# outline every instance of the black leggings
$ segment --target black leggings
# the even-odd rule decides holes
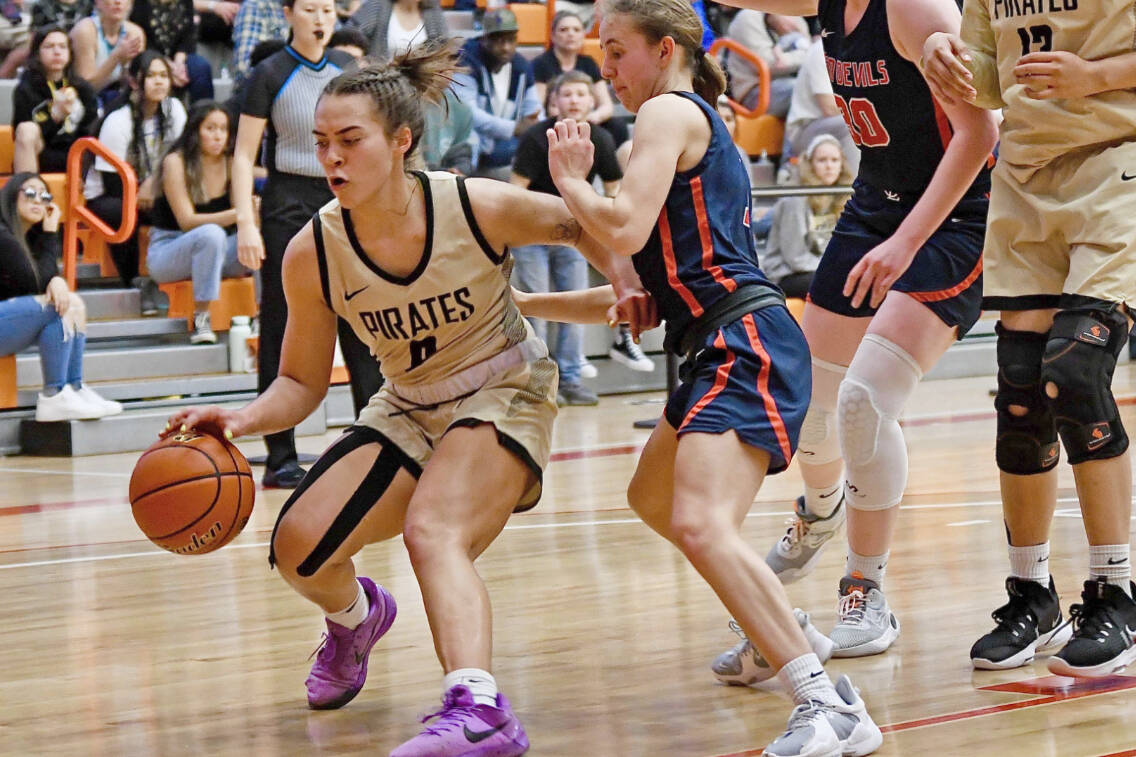
[[[814,276],[814,272],[799,272],[788,275],[775,283],[782,289],[786,297],[803,299],[806,298]]]

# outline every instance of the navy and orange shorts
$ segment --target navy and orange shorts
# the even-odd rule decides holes
[[[984,193],[964,197],[944,222],[918,251],[909,267],[892,286],[893,290],[906,293],[933,311],[948,326],[957,327],[960,338],[972,327],[981,314],[982,298],[982,253],[989,200]],[[892,236],[908,215],[918,198],[901,198],[857,181],[819,264],[808,295],[809,301],[826,310],[849,317],[870,317],[877,311],[865,302],[853,309],[843,290],[848,275],[859,260],[874,248]]]
[[[699,351],[683,365],[681,383],[669,399],[664,414],[666,421],[680,434],[699,432],[718,434],[733,430],[744,443],[770,452],[769,474],[785,470],[797,448],[800,431],[811,395],[811,361],[806,342],[796,322],[782,304],[751,312],[711,333]]]

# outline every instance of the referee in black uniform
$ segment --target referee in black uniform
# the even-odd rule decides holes
[[[250,268],[261,268],[262,292],[259,355],[258,393],[265,391],[278,374],[287,310],[281,275],[282,261],[288,242],[332,195],[313,148],[314,107],[325,85],[354,62],[347,53],[324,50],[336,22],[335,0],[317,0],[295,9],[292,0],[284,0],[284,14],[292,29],[289,44],[257,65],[250,75],[239,120],[232,175],[233,200],[237,211],[239,260]],[[339,340],[351,379],[352,394],[357,413],[382,384],[378,364],[342,319],[339,323]],[[267,487],[296,488],[305,473],[298,463],[293,429],[266,435],[268,453],[263,484]],[[257,229],[253,200],[253,166],[267,129],[263,160],[269,173],[260,208],[261,224]]]

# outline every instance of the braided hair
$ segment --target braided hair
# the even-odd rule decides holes
[[[341,74],[327,84],[320,97],[362,94],[369,96],[389,138],[398,128],[405,126],[411,131],[411,143],[407,157],[416,149],[425,127],[425,118],[421,101],[426,100],[436,103],[444,102],[445,93],[453,80],[453,75],[461,71],[457,57],[457,43],[454,39],[436,43],[428,43],[396,56],[388,63],[369,63],[358,69]]]
[[[129,72],[135,87],[128,100],[131,114],[132,135],[127,152],[127,160],[136,173],[139,181],[149,177],[156,167],[146,146],[145,132],[144,128],[146,119],[143,110],[145,95],[145,79],[154,60],[161,61],[173,79],[166,58],[156,51],[146,50],[134,58],[129,67]],[[159,145],[155,155],[160,159],[165,151],[169,116],[165,100],[158,104],[156,111],[157,126],[156,135]]]

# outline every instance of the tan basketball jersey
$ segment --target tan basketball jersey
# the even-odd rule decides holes
[[[1006,107],[1001,131],[1000,158],[1015,167],[1018,180],[1024,180],[1036,169],[1058,156],[1080,148],[1136,138],[1136,92],[1129,90],[1111,91],[1083,98],[1036,100],[1026,96],[1024,85],[1018,84],[1013,71],[1019,59],[1028,52],[1068,51],[1086,60],[1096,60],[1132,52],[1136,49],[1136,7],[1133,0],[965,0],[962,37],[977,55],[971,66],[982,107]]]
[[[427,221],[426,241],[422,261],[410,275],[401,279],[382,270],[358,244],[349,213],[334,199],[319,210],[314,225],[323,291],[331,308],[348,323],[380,362],[384,378],[402,386],[426,385],[439,381],[523,342],[533,332],[511,299],[508,279],[512,261],[507,251],[499,255],[487,243],[476,224],[463,182],[456,175],[444,172],[416,173],[424,192]]]

